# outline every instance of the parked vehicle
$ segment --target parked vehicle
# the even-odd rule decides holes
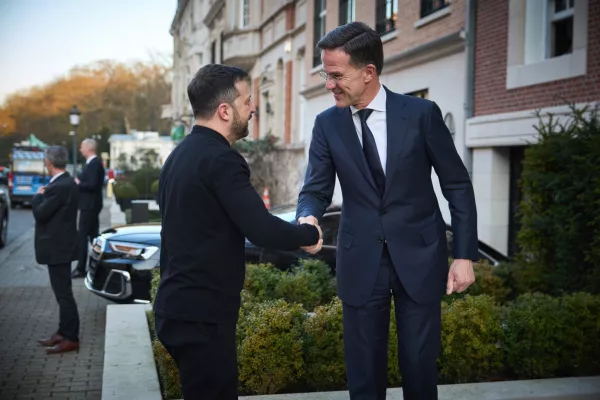
[[[118,303],[145,302],[150,301],[150,293],[152,270],[159,267],[160,250],[161,240],[160,236],[161,226],[156,223],[127,225],[106,230],[94,240],[91,247],[87,275],[84,283],[89,291]],[[321,251],[314,256],[301,250],[282,251],[257,247],[246,239],[246,263],[270,263],[280,269],[285,270],[296,264],[299,258],[315,258],[324,261],[335,276],[338,231],[340,222],[341,208],[333,206],[329,208],[320,223],[323,234],[323,246]],[[503,255],[479,241],[479,251],[481,258],[488,260],[493,266],[506,259]],[[273,214],[286,221],[291,222],[295,221],[296,207],[291,205],[270,210]],[[449,249],[451,249],[452,236],[450,227],[448,227]]]
[[[0,172],[0,248],[2,248],[7,244],[8,226],[9,219],[10,199],[8,189],[8,171],[3,168]]]
[[[17,144],[11,150],[11,170],[8,175],[8,189],[12,207],[21,204],[30,203],[40,187],[48,184],[51,178],[45,167],[44,160],[44,151],[41,147]]]

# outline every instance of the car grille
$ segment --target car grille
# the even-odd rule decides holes
[[[105,282],[108,275],[107,271],[102,268],[98,268],[98,261],[92,257],[90,257],[88,267],[91,280],[92,287],[95,289],[100,290],[103,288]]]

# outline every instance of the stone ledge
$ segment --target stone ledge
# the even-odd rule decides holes
[[[102,385],[102,400],[128,399],[133,400],[162,400],[162,396],[147,322],[146,311],[150,309],[150,305],[128,304],[124,305],[107,305],[104,362]]]
[[[581,377],[579,378],[563,378],[497,382],[469,384],[440,385],[438,391],[439,400],[558,400],[600,400],[600,377]],[[349,400],[348,391],[338,391],[336,392],[327,392],[296,394],[253,396],[238,397],[241,400]],[[387,400],[403,400],[402,388],[387,389]]]

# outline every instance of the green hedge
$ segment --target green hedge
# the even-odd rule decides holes
[[[600,296],[583,293],[578,293],[555,297],[538,294],[519,295],[515,300],[505,300],[505,291],[496,291],[505,302],[501,304],[494,296],[483,294],[446,297],[442,303],[442,350],[438,363],[441,383],[453,383],[565,376],[595,375],[600,373],[600,319]],[[343,349],[342,309],[340,300],[334,297],[327,299],[330,281],[319,275],[321,266],[305,265],[290,272],[280,272],[267,265],[248,265],[248,275],[242,295],[242,303],[237,331],[240,394],[262,394],[300,391],[345,390],[345,370]],[[300,304],[276,297],[281,283],[293,278],[293,274],[309,274],[310,278],[297,279],[306,287],[311,286],[305,282],[321,282],[319,297],[324,304],[317,305],[311,313]],[[154,346],[161,381],[167,399],[181,398],[176,368],[156,340]],[[388,363],[388,386],[393,387],[402,384],[397,364],[396,326],[392,301]],[[484,265],[478,273],[489,278],[480,280],[484,290],[488,287],[497,287],[496,279],[489,277],[490,269]],[[295,298],[312,305],[313,295],[304,298],[304,294]],[[292,293],[306,293],[305,288]]]
[[[538,114],[539,123],[536,129],[540,141],[526,149],[522,177],[523,200],[520,205],[521,228],[518,235],[518,243],[521,249],[519,256],[520,262],[523,266],[522,281],[534,291],[552,294],[579,291],[600,293],[600,204],[600,119],[595,108],[576,108],[572,106],[570,114],[560,122],[555,117]]]

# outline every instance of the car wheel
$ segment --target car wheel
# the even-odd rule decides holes
[[[7,241],[8,227],[8,218],[6,214],[5,214],[1,217],[0,222],[0,248],[2,248],[6,245]]]

